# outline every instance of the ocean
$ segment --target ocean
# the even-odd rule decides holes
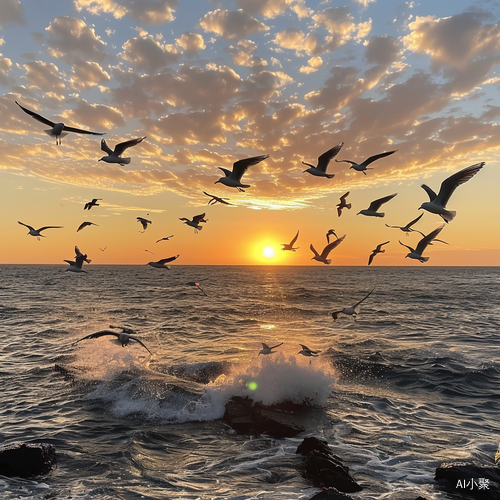
[[[173,266],[169,272],[144,266],[86,266],[87,274],[66,273],[64,266],[4,265],[0,267],[0,371],[1,375],[0,444],[45,442],[55,446],[59,465],[50,474],[29,480],[0,477],[1,499],[115,500],[164,499],[308,499],[320,491],[296,470],[301,458],[294,452],[306,435],[326,440],[364,490],[350,496],[364,500],[444,499],[463,498],[460,491],[447,493],[434,479],[435,468],[445,461],[470,460],[491,465],[500,440],[500,269],[480,267],[373,267]],[[270,405],[285,400],[309,404],[304,432],[293,438],[238,435],[222,421],[226,401],[239,394]],[[131,327],[153,354],[134,341],[124,348],[112,337],[75,341],[112,325]],[[331,312],[354,304],[374,287],[373,293],[363,302],[356,320],[344,316],[333,322]],[[311,360],[299,354],[301,343],[322,353]],[[262,342],[273,345],[283,342],[273,355],[259,355]],[[206,294],[188,282],[198,281]],[[55,368],[64,367],[72,376]]]

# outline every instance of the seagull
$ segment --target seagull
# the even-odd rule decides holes
[[[337,162],[345,162],[351,165],[350,169],[354,169],[354,170],[362,172],[366,175],[366,170],[368,170],[367,166],[373,162],[379,159],[390,155],[394,153],[399,150],[395,150],[386,152],[375,155],[368,158],[359,164],[355,162],[348,160],[334,160]],[[373,169],[372,167],[368,169]]]
[[[175,260],[179,257],[179,253],[178,255],[160,260],[156,262],[150,262],[147,264],[153,267],[170,270],[170,266],[168,266],[165,264]]]
[[[99,251],[100,249],[103,253],[107,248],[108,247],[101,248],[99,246]]]
[[[259,352],[259,356],[261,354],[265,355],[274,353],[275,351],[272,350],[282,345],[284,343],[282,342],[274,346],[270,347],[267,344],[263,343],[262,344],[263,349]]]
[[[397,228],[401,230],[406,233],[407,237],[409,232],[417,231],[411,228],[415,223],[419,221],[424,214],[422,213],[421,215],[404,226],[403,227],[399,226],[391,226],[387,224],[385,224],[387,227],[392,228]]]
[[[361,214],[367,216],[382,217],[386,216],[384,212],[377,212],[381,205],[389,201],[397,195],[395,192],[394,194],[372,201],[368,209],[361,210],[357,215]]]
[[[389,241],[377,245],[376,249],[372,250],[372,254],[369,256],[369,260],[368,264],[369,266],[372,262],[374,257],[379,253],[385,253],[385,250],[381,250],[382,246],[387,244],[391,242]]]
[[[438,195],[430,188],[423,183],[421,187],[427,192],[431,201],[422,203],[419,209],[424,209],[432,213],[440,215],[446,223],[452,221],[457,212],[446,210],[446,205],[456,188],[466,182],[476,174],[485,164],[485,162],[481,162],[465,168],[449,177],[442,182]]]
[[[33,227],[18,221],[19,224],[24,226],[28,228],[29,230],[30,231],[26,234],[37,237],[38,241],[40,241],[40,237],[44,237],[46,236],[39,234],[43,231],[47,229],[54,228],[62,228],[62,226],[45,226],[38,229],[34,229]]]
[[[293,238],[289,244],[280,244],[284,247],[280,250],[284,251],[287,250],[292,251],[296,252],[294,251],[300,247],[298,247],[294,248],[293,246],[298,238],[299,232],[298,230],[297,233],[294,238]]]
[[[342,215],[342,211],[344,208],[351,209],[351,203],[346,203],[345,199],[349,194],[351,192],[347,192],[347,193],[340,197],[340,203],[336,205],[337,207],[338,216],[340,217]]]
[[[139,250],[143,250],[144,251],[153,254],[151,255],[155,255],[155,253],[150,251],[151,250],[139,248]]]
[[[16,101],[15,102],[23,111],[31,116],[36,120],[42,123],[51,127],[51,129],[44,131],[51,136],[55,136],[56,140],[56,145],[61,145],[61,138],[67,135],[67,132],[71,132],[94,135],[104,135],[104,133],[98,133],[89,131],[67,126],[62,123],[55,123],[28,109],[22,106]],[[65,131],[66,133],[62,132]]]
[[[97,202],[97,201],[101,201],[103,199],[94,199],[91,201],[86,203],[84,207],[84,210],[88,209],[89,210],[94,206],[100,206]]]
[[[204,219],[205,215],[205,213],[195,216],[190,220],[186,218],[179,218],[179,220],[185,221],[184,223],[189,226],[194,228],[194,232],[196,233],[203,228],[200,224],[200,223],[209,221]]]
[[[242,184],[241,183],[241,179],[243,175],[249,167],[255,165],[268,158],[269,154],[258,156],[244,159],[237,161],[233,164],[233,171],[220,167],[218,168],[223,171],[226,177],[222,177],[217,181],[213,184],[221,183],[229,187],[233,187],[237,188],[239,192],[244,192],[243,188],[247,188],[251,186]]]
[[[92,222],[83,222],[78,228],[76,232],[78,232],[84,228],[91,225],[95,225],[98,226],[98,225]]]
[[[406,258],[408,257],[413,259],[418,260],[422,263],[429,261],[429,257],[423,257],[422,254],[428,245],[432,243],[432,242],[445,226],[443,223],[442,225],[437,228],[427,235],[422,238],[418,243],[416,249],[404,244],[400,240],[399,243],[409,249],[411,251],[404,257]]]
[[[82,269],[83,263],[84,261],[90,264],[91,260],[87,258],[87,254],[82,254],[82,253],[76,245],[75,247],[75,252],[76,256],[74,261],[67,260],[63,260],[69,264],[69,267],[65,270],[67,271],[78,272],[87,272]]]
[[[127,148],[137,145],[147,137],[145,136],[138,138],[129,140],[115,145],[114,151],[110,149],[104,139],[101,140],[101,150],[109,154],[108,156],[104,156],[97,161],[104,161],[108,163],[117,163],[123,166],[131,162],[131,158],[122,158],[121,155]]]
[[[230,198],[223,198],[213,195],[210,194],[204,191],[203,190],[203,194],[207,195],[207,196],[211,197],[211,201],[210,199],[207,204],[209,205],[213,205],[219,202],[219,203],[228,205],[232,205],[233,204],[229,203],[226,201],[224,201]]]
[[[336,234],[334,229],[329,229],[327,233],[326,234],[327,242],[330,243],[330,235],[334,235],[338,240],[338,236]]]
[[[160,242],[161,241],[165,241],[163,240],[167,241],[172,237],[175,235],[170,235],[170,236],[162,238],[156,241],[156,243]]]
[[[320,351],[313,351],[306,346],[302,344],[298,344],[302,347],[302,350],[297,353],[309,357],[318,357]],[[311,364],[311,360],[310,359],[309,364]]]
[[[115,336],[122,345],[124,347],[128,345],[129,341],[133,340],[141,345],[152,355],[151,351],[149,350],[143,342],[135,337],[131,336],[130,333],[135,333],[131,330],[126,328],[122,328],[122,332],[118,333],[111,330],[103,330],[90,334],[75,342],[77,343],[83,340],[99,338],[103,336]],[[112,328],[118,328],[117,326]]]
[[[311,243],[310,248],[314,254],[314,257],[310,260],[316,260],[323,263],[328,265],[331,263],[331,259],[327,259],[329,253],[341,243],[344,239],[346,235],[344,235],[326,246],[323,250],[321,256],[317,253],[312,244]]]
[[[194,286],[198,288],[205,296],[208,296],[205,291],[201,288],[201,286],[199,282],[188,282],[187,285],[190,286]],[[205,281],[209,279],[210,278],[205,278],[201,280],[199,281]]]
[[[152,224],[152,221],[149,220],[142,217],[137,217],[137,221],[141,223],[144,230],[143,232],[147,229],[148,225],[148,224]]]
[[[339,314],[349,315],[354,317],[353,318],[355,319],[358,313],[357,308],[362,302],[370,296],[374,289],[374,287],[368,294],[355,304],[351,307],[346,307],[341,310],[333,312],[331,314],[334,321],[338,318]]]
[[[303,164],[311,167],[302,172],[304,173],[307,172],[315,176],[325,177],[329,179],[333,178],[336,174],[327,174],[326,171],[330,161],[338,154],[344,144],[344,141],[338,145],[332,148],[318,157],[318,162],[317,166],[302,161]]]

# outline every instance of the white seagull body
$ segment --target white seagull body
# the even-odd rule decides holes
[[[192,220],[185,218],[179,218],[179,220],[182,220],[187,225],[194,228],[194,232],[196,233],[204,228],[199,224],[201,223],[205,223],[209,220],[208,219],[204,219],[205,215],[205,213],[201,214],[193,217]]]
[[[331,264],[331,259],[327,259],[330,252],[335,248],[345,239],[346,235],[345,235],[330,243],[325,247],[320,256],[311,243],[310,248],[313,253],[314,253],[314,257],[310,260],[315,260],[323,263],[327,265]]]
[[[422,263],[429,261],[429,257],[423,257],[422,254],[428,245],[430,245],[432,242],[441,231],[445,225],[443,224],[421,239],[418,243],[416,249],[404,244],[400,240],[399,243],[409,249],[411,251],[404,257],[406,258],[408,257],[413,259],[418,260]]]
[[[169,270],[171,266],[167,266],[166,264],[175,260],[180,256],[178,255],[172,257],[159,260],[160,261],[153,262],[149,262],[148,265],[157,268],[165,269]]]
[[[104,156],[97,161],[103,161],[109,163],[117,163],[123,166],[131,162],[131,158],[122,158],[121,155],[127,148],[137,145],[147,137],[145,136],[138,138],[129,140],[115,145],[114,150],[111,150],[104,139],[101,140],[101,150],[109,154],[108,156]]]
[[[325,177],[329,179],[333,178],[336,174],[327,174],[326,171],[331,159],[337,155],[341,149],[344,143],[343,142],[338,145],[332,148],[318,157],[318,162],[317,166],[302,161],[303,164],[311,167],[303,171],[315,176]]]
[[[340,198],[340,203],[336,205],[337,207],[338,216],[340,217],[342,215],[342,211],[344,208],[351,209],[351,203],[346,203],[346,198],[350,193],[349,191],[342,196]]]
[[[78,228],[76,232],[78,232],[82,230],[84,228],[91,225],[95,225],[98,226],[98,225],[92,222],[85,221],[87,222],[83,222]]]
[[[394,153],[399,150],[395,150],[393,151],[386,152],[379,154],[375,155],[368,158],[359,164],[353,161],[347,160],[334,160],[337,162],[345,162],[351,165],[350,169],[354,169],[354,170],[362,172],[366,175],[367,166],[373,162],[379,159],[390,155]]]
[[[449,177],[442,182],[438,195],[430,188],[424,184],[421,187],[429,194],[430,202],[425,202],[418,208],[424,209],[432,213],[440,215],[446,223],[452,221],[456,214],[456,212],[447,210],[446,206],[451,196],[457,187],[465,183],[477,173],[485,164],[485,162],[481,162],[465,168]]]
[[[65,271],[78,272],[87,272],[82,269],[83,262],[91,263],[91,260],[87,258],[87,254],[83,254],[76,245],[75,248],[75,252],[76,256],[74,261],[63,260],[69,264],[69,267]]]
[[[355,304],[351,307],[346,307],[341,310],[333,312],[331,314],[334,321],[338,318],[339,314],[343,314],[345,315],[352,316],[356,318],[358,311],[357,309],[360,304],[370,296],[374,289],[372,289],[368,294]]]
[[[51,129],[45,131],[48,135],[56,137],[56,145],[61,144],[61,138],[67,135],[68,132],[72,132],[77,133],[95,135],[104,135],[104,133],[98,133],[89,131],[67,126],[63,123],[55,123],[28,109],[22,106],[16,101],[15,101],[18,106],[26,113],[33,117],[36,120],[42,123],[51,127]]]
[[[385,250],[382,250],[382,246],[387,244],[391,242],[389,241],[377,245],[376,249],[374,249],[369,257],[368,265],[372,265],[371,264],[375,256],[379,253],[385,253]]]
[[[313,351],[306,346],[302,344],[298,344],[302,347],[302,350],[297,353],[300,354],[301,354],[307,357],[318,357],[320,351]],[[311,360],[310,359],[309,364],[311,364]]]
[[[96,332],[84,337],[76,342],[77,343],[87,339],[92,339],[99,338],[103,336],[112,336],[116,337],[118,341],[122,344],[122,347],[128,346],[128,345],[131,340],[137,342],[142,346],[152,355],[151,351],[147,348],[145,344],[140,340],[125,332],[132,332],[132,330],[126,329],[122,329],[125,330],[120,333],[115,332],[111,330],[104,330]]]
[[[297,240],[298,239],[299,231],[297,231],[297,233],[290,243],[286,244],[280,244],[284,247],[280,250],[284,251],[286,250],[290,251],[294,251],[300,247],[296,247],[294,248],[293,246]]]
[[[39,234],[43,231],[47,229],[54,228],[62,228],[62,226],[45,226],[38,229],[34,229],[33,227],[18,221],[19,224],[24,226],[28,228],[29,230],[30,231],[26,234],[36,237],[40,241],[40,237],[44,237],[46,236]]]
[[[244,159],[237,161],[233,164],[233,171],[220,167],[218,168],[223,171],[226,177],[222,177],[217,181],[213,184],[221,183],[229,187],[237,188],[239,192],[244,192],[243,188],[247,188],[251,185],[245,185],[241,183],[241,179],[243,175],[249,167],[255,165],[268,158],[270,156],[268,154],[264,155],[258,156]]]
[[[385,212],[378,212],[382,204],[386,203],[396,196],[398,194],[397,193],[390,195],[373,201],[368,208],[360,211],[357,215],[361,214],[366,216],[381,217],[385,216]]]
[[[284,343],[282,342],[274,346],[270,347],[267,344],[263,343],[262,344],[262,349],[259,353],[259,355],[261,354],[266,355],[274,353],[273,349],[274,349],[282,345]]]

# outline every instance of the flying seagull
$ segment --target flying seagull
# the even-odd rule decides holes
[[[156,243],[157,243],[161,241],[169,241],[170,238],[174,236],[175,235],[170,235],[170,236],[162,238],[156,241]]]
[[[137,221],[141,223],[144,231],[141,232],[143,232],[147,229],[148,225],[148,224],[152,224],[152,221],[149,220],[142,217],[137,217]]]
[[[347,160],[334,160],[337,162],[345,162],[351,165],[350,169],[354,169],[354,170],[362,172],[366,175],[367,166],[373,162],[379,159],[390,155],[394,153],[399,150],[395,150],[386,152],[375,155],[368,158],[359,164],[353,161]],[[372,167],[368,169],[373,169]]]
[[[117,163],[123,166],[131,162],[131,158],[122,158],[121,156],[124,151],[128,148],[136,145],[143,141],[147,137],[145,136],[138,138],[129,140],[115,145],[114,150],[111,150],[104,139],[101,140],[101,150],[109,154],[108,156],[104,156],[97,161],[104,161],[108,163]]]
[[[84,134],[97,135],[104,135],[104,133],[98,133],[89,131],[67,126],[62,123],[55,123],[28,109],[22,106],[16,101],[15,101],[18,106],[26,113],[33,117],[36,120],[42,123],[51,127],[51,129],[44,131],[51,136],[55,136],[56,140],[56,145],[61,144],[61,138],[67,135],[67,132],[72,132]]]
[[[206,203],[209,205],[213,205],[217,203],[225,204],[227,205],[231,205],[233,204],[229,203],[226,201],[224,201],[230,199],[228,198],[223,198],[213,195],[210,194],[204,191],[202,193],[212,198]]]
[[[259,353],[259,355],[261,354],[265,355],[274,353],[273,349],[274,349],[282,345],[284,343],[282,342],[274,346],[270,347],[266,344],[265,343],[261,343],[262,345],[262,349]]]
[[[294,238],[293,238],[289,244],[280,244],[284,247],[280,250],[284,251],[287,250],[292,251],[296,252],[294,251],[300,247],[298,247],[294,248],[293,246],[297,240],[299,233],[299,231],[297,231],[297,233]]]
[[[392,228],[397,228],[406,233],[407,237],[409,232],[417,231],[413,229],[412,230],[412,226],[418,222],[424,214],[422,213],[415,219],[410,222],[404,226],[391,226],[387,224],[385,224],[387,227]]]
[[[355,319],[358,313],[357,309],[360,304],[370,296],[374,289],[372,289],[368,294],[355,304],[351,307],[346,307],[341,310],[333,312],[331,314],[334,321],[338,318],[339,314],[343,314],[346,315],[351,316]]]
[[[386,245],[387,244],[391,242],[389,241],[377,245],[376,249],[372,250],[372,254],[369,257],[368,265],[372,265],[371,264],[375,256],[379,253],[385,253],[385,250],[382,250],[382,246]]]
[[[445,226],[443,223],[442,225],[437,228],[427,235],[422,238],[418,243],[416,249],[404,244],[400,240],[399,243],[409,249],[411,251],[404,257],[406,258],[408,257],[413,259],[418,260],[422,263],[429,261],[429,257],[423,257],[422,254],[428,245],[430,245],[432,242]]]
[[[397,195],[395,192],[394,194],[372,201],[368,209],[361,210],[357,215],[361,214],[367,216],[382,217],[386,216],[384,212],[377,212],[381,206],[383,204],[389,201]]]
[[[306,172],[316,176],[325,177],[329,179],[333,178],[336,174],[327,174],[326,171],[330,161],[338,154],[342,147],[344,143],[343,142],[338,145],[332,148],[324,153],[318,157],[318,162],[317,166],[302,161],[303,164],[311,167],[302,172],[304,173]]]
[[[87,222],[83,222],[78,228],[76,232],[78,232],[82,230],[84,228],[91,225],[95,225],[98,226],[98,225],[92,222],[85,221]]]
[[[442,182],[438,195],[430,188],[423,183],[421,187],[427,192],[431,201],[422,203],[419,209],[424,209],[432,213],[440,215],[446,223],[452,221],[457,212],[446,210],[446,206],[451,196],[457,187],[465,183],[477,173],[485,164],[485,162],[481,162],[465,168],[449,177]]]
[[[83,263],[84,262],[90,263],[91,261],[92,260],[88,259],[87,254],[82,254],[82,253],[76,245],[75,248],[75,260],[73,261],[67,260],[63,260],[69,264],[69,267],[65,270],[67,271],[78,272],[87,272],[82,269]]]
[[[233,165],[233,171],[221,167],[217,167],[224,172],[225,176],[226,177],[222,177],[217,181],[213,184],[221,183],[229,187],[233,187],[237,188],[239,192],[244,192],[243,188],[247,188],[251,185],[245,185],[241,183],[241,179],[243,175],[249,167],[255,165],[268,158],[269,156],[268,154],[259,156],[252,157],[236,161]]]
[[[190,286],[194,286],[198,288],[205,296],[208,296],[205,291],[201,288],[201,286],[199,282],[188,282],[187,285]],[[210,278],[205,278],[201,280],[198,281],[205,281],[209,279]]]
[[[310,248],[314,254],[314,257],[310,260],[316,260],[325,264],[328,265],[331,263],[331,259],[327,259],[329,253],[341,243],[344,239],[346,235],[345,235],[330,243],[325,247],[320,256],[314,248],[311,243]]]
[[[91,334],[84,337],[76,342],[77,343],[87,339],[92,339],[99,338],[105,336],[115,336],[122,345],[123,348],[128,345],[130,340],[137,342],[142,346],[152,355],[151,351],[149,350],[143,342],[135,337],[131,336],[129,332],[134,332],[129,329],[121,329],[124,330],[120,333],[105,329]]]
[[[97,201],[101,201],[103,199],[92,199],[92,201],[86,203],[84,207],[84,210],[88,209],[89,210],[94,206],[100,206],[97,202]]]
[[[321,351],[313,351],[306,346],[302,344],[298,344],[301,346],[302,350],[297,353],[300,354],[301,354],[307,357],[315,357],[319,356],[319,352]],[[311,364],[311,360],[310,359],[309,364]]]
[[[351,192],[347,192],[347,193],[340,197],[340,203],[336,205],[337,207],[338,216],[340,217],[342,215],[342,211],[344,208],[351,209],[351,203],[346,203],[346,198],[349,194]]]
[[[99,246],[99,251],[100,249],[103,253],[107,248],[108,247],[101,248]]]
[[[329,229],[327,233],[326,232],[327,243],[330,243],[330,235],[334,235],[338,240],[338,236],[336,234],[334,229]]]
[[[155,253],[150,251],[151,250],[139,248],[139,250],[143,250],[144,251],[153,254],[151,255],[155,255]]]
[[[205,213],[201,214],[193,217],[192,220],[185,218],[179,218],[179,220],[182,220],[187,225],[194,228],[194,232],[196,233],[202,229],[203,227],[199,224],[201,223],[205,223],[209,220],[208,219],[204,220],[205,214]]]
[[[148,265],[157,268],[165,269],[169,270],[171,266],[167,266],[166,264],[175,260],[179,257],[179,253],[178,255],[160,260],[155,262],[149,262]]]
[[[28,235],[35,236],[40,242],[40,237],[44,237],[46,236],[39,234],[43,231],[47,229],[56,228],[62,228],[62,226],[45,226],[38,229],[34,229],[33,227],[18,221],[19,224],[24,226],[28,228],[29,230]]]

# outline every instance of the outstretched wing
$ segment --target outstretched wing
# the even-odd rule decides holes
[[[84,337],[77,341],[75,342],[79,342],[83,340],[90,339],[99,338],[103,336],[107,336],[110,335],[114,336],[118,338],[119,334],[115,332],[108,330],[103,330],[91,334]]]
[[[333,241],[326,246],[325,247],[322,252],[321,257],[325,259],[326,259],[331,251],[335,248],[345,239],[346,235],[341,236],[343,237],[336,239],[338,240]]]
[[[146,137],[147,136],[144,136],[139,138],[133,139],[120,143],[115,146],[114,153],[115,155],[119,156],[128,148],[136,145],[143,141]]]
[[[22,106],[16,101],[15,102],[23,111],[31,116],[36,120],[51,127],[54,127],[55,123],[32,111]]]
[[[351,193],[349,192],[345,193],[342,197],[341,195],[340,200],[345,200],[345,198]]]
[[[371,203],[368,209],[368,210],[373,211],[371,210],[376,211],[385,203],[389,201],[398,194],[397,193],[390,195],[389,195],[385,197],[375,200]]]
[[[299,231],[298,231],[294,238],[291,240],[290,245],[291,246],[293,246],[297,240],[298,239]]]
[[[312,252],[313,252],[316,257],[319,257],[319,255],[317,251],[315,249],[312,244],[310,244],[310,248]]]
[[[422,255],[423,252],[428,245],[434,240],[444,227],[445,225],[443,224],[424,237],[419,241],[415,250],[416,254]]]
[[[165,264],[171,262],[175,260],[179,257],[179,253],[178,255],[171,257],[159,260],[158,263],[161,264]]]
[[[284,343],[282,342],[276,345],[271,347],[270,349],[273,349],[278,347],[282,345]]]
[[[103,135],[106,133],[98,133],[86,130],[80,129],[77,128],[64,125],[63,128],[63,130],[70,132],[85,134],[94,135]]]
[[[382,247],[383,246],[391,242],[389,241],[382,243],[378,245],[377,245],[376,249],[378,250],[376,251],[380,251]]]
[[[368,294],[355,304],[351,307],[354,309],[358,306],[365,300],[369,297],[374,290],[374,287]]]
[[[376,254],[376,252],[374,252],[370,254],[369,258],[368,265],[371,265],[372,262],[374,257]]]
[[[265,349],[271,349],[267,344],[263,343],[261,343],[264,350]]]
[[[422,213],[415,219],[410,222],[406,225],[406,228],[410,228],[412,226],[421,219],[424,214],[425,213]]]
[[[463,184],[475,175],[485,164],[485,162],[481,162],[467,167],[451,176],[443,181],[441,185],[440,190],[435,201],[445,207],[451,196],[455,190],[458,186]]]
[[[104,138],[102,139],[101,140],[101,150],[105,152],[109,155],[111,155],[113,154],[113,150],[110,149],[107,144]]]
[[[332,158],[334,158],[340,151],[344,144],[344,141],[338,145],[332,148],[324,153],[318,157],[318,162],[317,169],[323,172],[325,172]]]
[[[36,231],[35,230],[33,227],[23,223],[19,221],[18,222],[19,224],[24,226],[28,228],[30,230]]]
[[[39,232],[43,231],[47,229],[56,228],[62,228],[62,226],[45,226],[40,228],[39,227],[38,232]]]
[[[205,215],[205,213],[198,215],[193,217],[192,222],[198,224],[199,224],[202,219],[204,219]]]
[[[421,186],[427,193],[431,202],[436,199],[437,195],[436,194],[431,188],[424,184],[421,185]]]
[[[371,156],[362,163],[366,166],[379,159],[390,155],[394,153],[399,150],[394,150],[392,151],[386,152]]]
[[[137,342],[141,345],[152,355],[152,353],[142,341],[134,337],[130,336],[129,335],[129,340],[133,340]]]
[[[414,252],[416,251],[411,247],[407,245],[402,243],[402,242],[398,240],[401,245],[405,247],[413,253]]]
[[[237,161],[233,164],[233,168],[231,176],[232,177],[238,180],[241,179],[242,176],[249,167],[255,165],[268,158],[270,156],[267,154],[248,158]]]

